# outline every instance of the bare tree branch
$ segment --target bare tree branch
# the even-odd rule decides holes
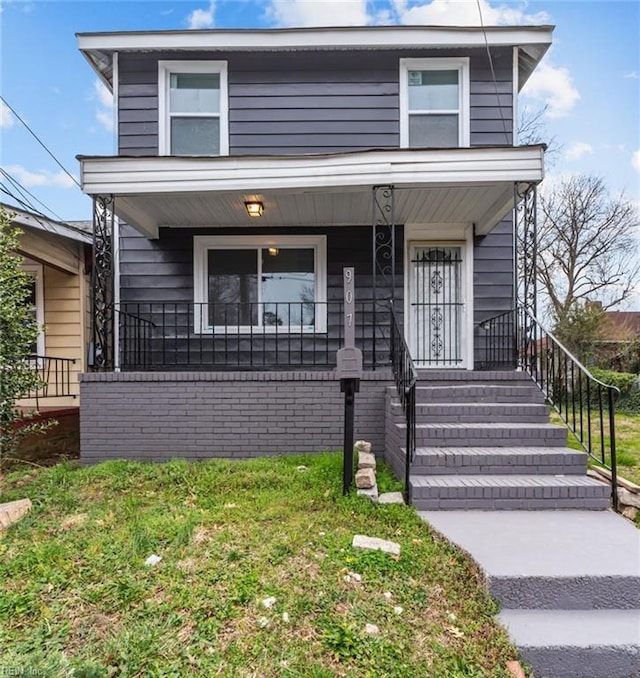
[[[557,324],[566,321],[573,309],[589,302],[598,302],[606,310],[629,298],[640,276],[640,244],[634,233],[640,222],[637,209],[625,195],[611,196],[603,180],[599,177],[576,175],[562,180],[557,186],[548,191],[541,191],[539,204],[541,220],[538,230],[538,252],[537,271],[538,279],[548,296],[552,314]]]

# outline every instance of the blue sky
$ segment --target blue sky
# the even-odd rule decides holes
[[[75,32],[154,29],[252,27],[318,25],[330,20],[333,24],[354,25],[377,23],[410,24],[477,23],[478,9],[476,0],[322,0],[219,0],[205,3],[180,0],[64,1],[0,0],[1,46],[0,90],[3,96],[74,176],[78,174],[77,154],[92,155],[113,154],[115,145],[112,127],[112,102],[77,48]],[[546,131],[562,145],[555,162],[547,171],[552,176],[579,172],[603,175],[613,192],[623,190],[640,205],[640,0],[503,2],[480,0],[485,23],[548,23],[555,24],[554,45],[531,81],[521,103],[534,108],[547,104]],[[2,109],[0,160],[3,168],[54,213],[65,219],[90,219],[91,203],[13,115]],[[1,200],[16,203],[3,194]]]

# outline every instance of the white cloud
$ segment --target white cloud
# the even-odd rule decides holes
[[[538,67],[532,74],[523,89],[523,94],[529,97],[543,102],[547,108],[546,115],[551,118],[557,118],[567,116],[581,97],[573,83],[568,68],[553,66],[549,60],[544,59]]]
[[[187,27],[190,29],[199,29],[214,27],[215,1],[211,0],[207,9],[196,9],[189,14],[187,18]]]
[[[636,172],[640,173],[640,149],[635,151],[632,155],[631,163]]]
[[[623,75],[623,78],[628,79],[639,79],[639,77],[640,77],[636,71],[631,71]]]
[[[477,0],[433,0],[417,4],[408,0],[392,0],[390,9],[378,9],[371,13],[367,9],[374,4],[363,0],[269,0],[265,14],[267,19],[278,26],[354,26],[376,24],[437,25],[480,25],[480,17]],[[538,24],[548,22],[549,16],[545,11],[530,14],[526,12],[526,1],[516,5],[499,4],[494,6],[487,0],[480,0],[483,25],[524,24]]]
[[[367,0],[270,0],[265,12],[266,18],[277,26],[284,27],[341,26],[358,26],[372,23],[372,17],[367,13]]]
[[[94,82],[94,89],[92,97],[97,102],[98,106],[95,113],[96,120],[100,123],[103,128],[110,132],[114,132],[114,104],[113,95],[103,83],[102,81],[96,78]]]
[[[570,144],[565,153],[565,160],[579,160],[584,156],[588,154],[592,154],[594,151],[593,147],[588,143],[577,141],[575,141]]]
[[[392,4],[400,22],[409,25],[480,25],[480,14],[477,0],[434,0],[417,5],[409,6],[408,0],[393,0]],[[543,11],[532,14],[526,13],[526,2],[521,3],[520,7],[503,4],[494,6],[486,0],[480,0],[480,7],[482,14],[482,25],[489,25],[541,24],[549,21],[549,15]]]
[[[62,188],[72,188],[76,184],[64,171],[52,172],[46,170],[30,171],[20,165],[10,165],[5,167],[7,173],[13,176],[20,183],[26,187],[41,186],[39,187],[48,186]]]
[[[14,118],[11,112],[1,99],[0,101],[0,128],[9,128],[13,126],[15,122]]]

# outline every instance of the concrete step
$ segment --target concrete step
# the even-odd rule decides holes
[[[500,384],[460,384],[426,385],[422,382],[418,382],[416,389],[416,403],[535,403],[540,404],[544,403],[544,397],[542,393],[531,381]]]
[[[437,403],[420,403],[416,405],[417,422],[426,423],[488,423],[511,422],[534,423],[548,423],[549,411],[548,407],[541,403]],[[398,416],[402,414],[402,408],[399,401],[391,404],[391,412]]]
[[[421,517],[453,543],[471,555],[483,572],[489,592],[506,608],[586,610],[607,608],[640,609],[640,531],[631,523],[610,511],[477,511],[422,512]]]
[[[603,510],[609,507],[610,487],[587,476],[539,475],[411,475],[410,481],[412,502],[417,510],[468,510],[472,509],[489,510],[526,510],[573,509]]]
[[[638,678],[640,674],[640,609],[626,610],[507,610],[500,612],[499,618],[518,648],[524,661],[531,665],[536,678]]]
[[[529,447],[425,447],[417,448],[412,467],[412,473],[418,475],[460,475],[515,474],[524,475],[545,474],[584,475],[586,471],[587,457],[585,453],[562,447]]]
[[[417,446],[424,447],[509,446],[547,446],[562,447],[566,446],[567,436],[567,430],[563,427],[545,423],[503,423],[417,423],[416,428],[416,440]],[[402,428],[406,425],[400,423],[396,425]]]

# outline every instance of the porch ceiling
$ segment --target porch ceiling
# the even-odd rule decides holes
[[[514,207],[514,184],[541,181],[543,147],[515,148],[381,151],[319,156],[215,158],[81,158],[83,190],[92,195],[115,195],[115,214],[148,237],[157,237],[159,228],[235,226],[277,227],[371,225],[373,216],[372,185],[395,185],[394,209],[396,224],[475,224],[476,233],[485,234]],[[244,205],[245,200],[261,200],[264,205],[264,215],[258,219],[248,217]]]

